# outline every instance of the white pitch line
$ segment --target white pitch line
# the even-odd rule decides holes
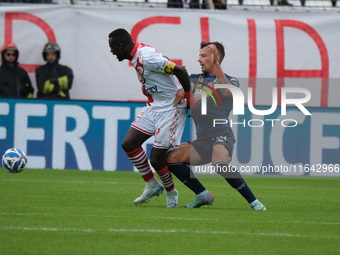
[[[132,216],[112,215],[102,216],[104,215],[95,215],[87,214],[83,215],[79,214],[75,215],[60,214],[48,213],[16,213],[0,212],[0,215],[24,216],[29,216],[50,217],[83,217],[104,218],[131,218]],[[136,219],[153,219],[170,220],[174,220],[199,221],[219,221],[218,219],[200,218],[196,218],[174,217],[154,216],[144,216],[146,217],[140,216],[134,216],[132,217]]]
[[[141,185],[144,183],[140,182],[107,182],[101,181],[103,182],[97,181],[63,181],[41,180],[35,180],[15,179],[0,179],[0,182],[16,182],[37,183],[58,183],[63,184],[61,183],[70,184],[104,184],[125,185]],[[272,190],[298,190],[303,191],[303,190],[324,191],[340,191],[340,187],[338,188],[312,188],[290,187],[273,187],[275,186],[258,187],[254,186],[253,188],[267,189]],[[229,186],[225,185],[215,185],[214,188],[226,188]]]
[[[283,237],[304,238],[327,239],[340,239],[340,236],[321,236],[305,235],[285,233],[280,233],[276,232],[272,233],[266,233],[262,232],[258,233],[244,232],[220,231],[203,231],[183,229],[118,229],[114,228],[102,229],[91,229],[69,228],[62,228],[40,227],[20,227],[10,226],[6,227],[2,226],[0,230],[6,230],[29,231],[34,231],[65,232],[91,232],[89,233],[96,232],[114,232],[137,233],[178,233],[197,234],[210,235],[208,234],[225,235],[235,235],[258,236],[262,236]]]
[[[22,213],[4,212],[0,212],[0,215],[24,216],[28,216],[51,217],[82,217],[105,218],[129,218],[132,216],[112,215],[98,215],[84,214],[70,215],[66,214],[44,213]],[[173,220],[178,221],[176,220],[191,221],[220,221],[220,219],[203,218],[187,217],[175,217],[155,216],[133,216],[133,218],[138,219],[144,219],[167,220]],[[340,222],[328,222],[306,221],[298,221],[300,220],[292,221],[269,220],[268,219],[267,223],[298,224],[303,224],[308,225],[312,224],[317,225],[340,225]],[[233,222],[247,222],[246,220],[238,219],[234,219]],[[251,221],[254,222],[253,218]]]

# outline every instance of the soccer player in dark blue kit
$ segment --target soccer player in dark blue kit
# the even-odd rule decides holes
[[[228,119],[233,103],[232,93],[226,88],[215,88],[217,84],[229,84],[239,87],[239,81],[235,78],[227,75],[222,71],[221,63],[225,55],[224,46],[218,42],[201,42],[200,52],[198,60],[201,66],[202,73],[198,74],[192,74],[191,79],[193,90],[185,93],[192,93],[190,102],[191,116],[195,124],[196,128],[197,139],[191,142],[182,143],[179,147],[169,151],[166,158],[170,171],[181,181],[196,194],[195,200],[184,207],[190,208],[196,208],[213,203],[214,199],[213,195],[201,184],[187,165],[202,165],[211,162],[216,172],[225,178],[227,182],[245,198],[253,210],[266,210],[265,206],[257,199],[239,172],[235,168],[230,166],[235,140],[232,129],[227,124],[214,127],[213,122],[214,119]],[[202,115],[201,111],[202,97],[208,94],[212,94],[221,102],[215,103],[212,97],[206,97],[207,107],[207,113]]]

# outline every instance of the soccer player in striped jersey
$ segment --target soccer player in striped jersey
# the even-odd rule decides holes
[[[163,185],[167,193],[167,200],[166,207],[177,207],[178,203],[178,193],[174,186],[172,176],[165,161],[165,156],[169,148],[174,148],[180,144],[187,116],[187,108],[183,99],[190,94],[190,79],[186,69],[182,66],[177,65],[171,61],[157,50],[149,45],[137,42],[133,42],[131,35],[124,29],[120,28],[113,31],[109,34],[109,44],[112,54],[116,56],[119,61],[130,60],[140,82],[142,91],[147,98],[147,104],[133,121],[122,142],[122,147],[126,154],[137,169],[146,183],[145,189],[141,196],[135,199],[134,203],[137,205],[149,202],[152,197],[157,196],[163,193]],[[147,155],[141,145],[152,136],[156,137],[150,155],[150,162],[163,184],[162,186],[155,177],[149,164]]]

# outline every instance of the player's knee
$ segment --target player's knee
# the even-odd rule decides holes
[[[174,150],[170,150],[166,155],[165,161],[167,164],[176,163],[182,163],[184,162],[184,158],[183,153],[179,152],[181,151],[177,149],[172,149]]]
[[[136,149],[136,147],[135,149],[133,143],[130,143],[128,139],[124,139],[121,144],[122,147],[125,152],[130,152]]]
[[[227,162],[229,164],[231,161],[231,157],[229,151],[229,149],[223,145],[221,144],[217,144],[219,145],[215,145],[213,149],[212,160],[214,162]]]
[[[153,157],[151,158],[150,159],[150,163],[153,168],[157,171],[162,169],[167,166],[166,165],[165,161],[159,158]]]
[[[170,151],[166,154],[165,161],[167,164],[175,163],[179,163],[176,161],[176,152],[173,151],[175,150],[172,150]]]

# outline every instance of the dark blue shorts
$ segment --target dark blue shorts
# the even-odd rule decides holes
[[[203,160],[202,164],[206,164],[211,162],[213,149],[213,145],[221,144],[225,146],[229,151],[230,157],[232,158],[235,140],[233,132],[230,127],[223,127],[225,128],[220,128],[208,129],[201,132],[197,135],[197,139],[191,142],[191,144],[195,149]]]

